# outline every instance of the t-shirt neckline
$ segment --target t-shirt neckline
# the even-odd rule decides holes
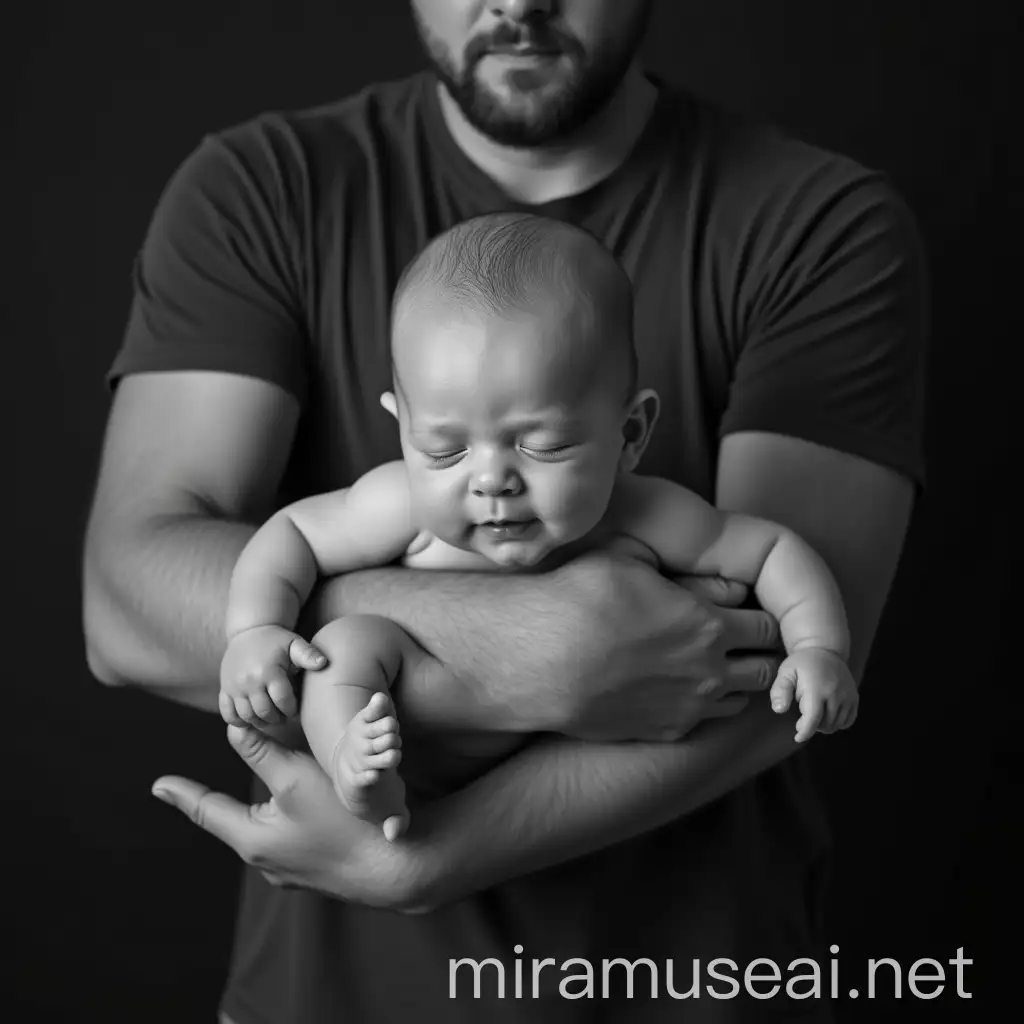
[[[444,118],[437,92],[436,79],[431,72],[423,72],[420,76],[421,105],[428,138],[445,169],[471,199],[472,206],[482,212],[497,210],[519,210],[579,223],[586,219],[589,212],[606,206],[623,189],[635,194],[637,182],[665,161],[668,150],[677,138],[682,126],[680,96],[657,76],[648,73],[648,78],[658,91],[654,106],[645,126],[624,160],[607,176],[581,192],[538,204],[530,204],[510,196],[465,153],[455,140]]]

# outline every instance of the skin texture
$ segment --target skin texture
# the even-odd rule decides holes
[[[456,317],[444,308],[419,316],[418,339],[396,345],[396,372],[399,385],[397,412],[417,520],[447,543],[483,554],[501,568],[539,567],[547,556],[586,537],[603,519],[618,473],[634,468],[649,433],[648,406],[657,406],[652,392],[643,392],[625,406],[610,374],[590,388],[574,372],[576,346],[557,346],[557,339],[573,329],[565,314],[557,311],[499,317]],[[498,521],[516,523],[520,536],[497,535],[484,524]]]
[[[469,125],[504,147],[535,147],[562,140],[578,131],[607,106],[620,84],[646,28],[651,8],[650,0],[564,0],[557,4],[550,2],[487,3],[462,0],[413,0],[412,11],[423,49],[433,69]]]
[[[345,611],[390,617],[455,669],[426,688],[406,694],[402,720],[411,725],[515,728],[567,733],[531,746],[456,795],[425,807],[413,832],[398,844],[344,811],[316,762],[250,730],[232,730],[229,739],[247,764],[268,782],[273,798],[252,809],[190,780],[166,776],[155,787],[167,800],[278,883],[303,886],[346,900],[415,911],[627,838],[687,813],[785,758],[794,750],[793,717],[774,716],[766,702],[726,696],[767,688],[778,661],[734,653],[772,648],[778,636],[767,615],[736,609],[744,591],[714,583],[692,585],[698,598],[649,571],[606,559],[586,557],[542,578],[484,578],[389,569],[352,574],[320,589],[308,613],[317,626]],[[215,711],[217,667],[224,650],[224,611],[232,564],[272,499],[292,444],[299,408],[284,391],[264,382],[212,373],[141,374],[121,382],[114,402],[85,550],[85,625],[90,668],[109,685],[131,683]],[[882,466],[789,437],[749,432],[724,438],[719,457],[717,505],[789,525],[821,552],[838,581],[850,620],[854,674],[863,669],[899,556],[914,497],[911,482]],[[538,203],[583,191],[617,167],[647,122],[655,93],[631,64],[607,104],[588,119],[541,107],[543,94],[566,96],[574,62],[566,57],[544,79],[503,72],[499,61],[478,69],[498,114],[468,117],[457,97],[440,85],[441,110],[457,144],[514,199]],[[647,5],[619,0],[568,0],[552,3],[416,0],[413,10],[458,74],[472,37],[548,18],[594,56],[602,39],[629,38],[623,23]],[[651,739],[659,727],[680,743],[608,743],[629,736]],[[700,689],[700,682],[715,674],[725,681],[717,693]],[[523,148],[524,132],[547,142]]]

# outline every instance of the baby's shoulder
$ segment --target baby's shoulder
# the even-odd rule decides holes
[[[631,473],[625,474],[617,481],[609,509],[615,526],[621,528],[630,523],[650,522],[668,514],[676,518],[690,510],[695,511],[706,507],[707,503],[700,495],[668,479]]]
[[[411,495],[407,471],[404,462],[397,460],[376,466],[359,477],[350,489],[350,494],[361,502],[386,503],[393,503],[399,507],[405,508],[411,503]]]
[[[356,517],[362,528],[377,536],[413,538],[419,530],[418,516],[415,510],[405,464],[399,460],[379,465],[358,478],[348,491],[346,505],[348,515]]]

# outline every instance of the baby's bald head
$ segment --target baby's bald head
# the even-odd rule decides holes
[[[636,389],[637,363],[633,340],[633,294],[628,276],[608,251],[590,233],[566,223],[526,213],[487,214],[457,225],[431,241],[405,270],[397,286],[392,305],[392,353],[397,379],[409,346],[418,342],[417,320],[424,315],[511,318],[524,314],[553,318],[562,328],[552,332],[552,344],[562,351],[545,353],[551,365],[574,368],[593,380],[599,376],[622,390],[622,401],[631,399]]]

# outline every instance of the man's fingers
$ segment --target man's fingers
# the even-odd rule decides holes
[[[749,698],[742,696],[731,696],[722,698],[712,702],[704,713],[706,718],[729,717],[742,711],[748,706]]]
[[[735,692],[746,693],[761,692],[769,689],[777,675],[781,658],[766,656],[742,656],[727,659],[726,672],[719,691],[725,693]]]
[[[296,762],[292,753],[262,732],[252,728],[240,728],[230,725],[227,730],[229,742],[250,768],[267,786],[273,796],[279,798],[292,790],[296,782]]]
[[[778,648],[780,644],[780,636],[778,623],[773,616],[764,611],[741,609],[723,608],[717,613],[724,627],[722,640],[726,651],[752,650],[769,650]]]
[[[726,607],[738,607],[746,600],[748,592],[747,586],[739,582],[718,577],[683,576],[675,578],[678,585],[698,597],[702,598],[715,605]]]
[[[157,780],[152,787],[153,795],[181,811],[195,824],[233,848],[235,852],[244,857],[244,851],[251,847],[257,826],[250,814],[249,806],[192,780],[175,776],[165,776]]]

